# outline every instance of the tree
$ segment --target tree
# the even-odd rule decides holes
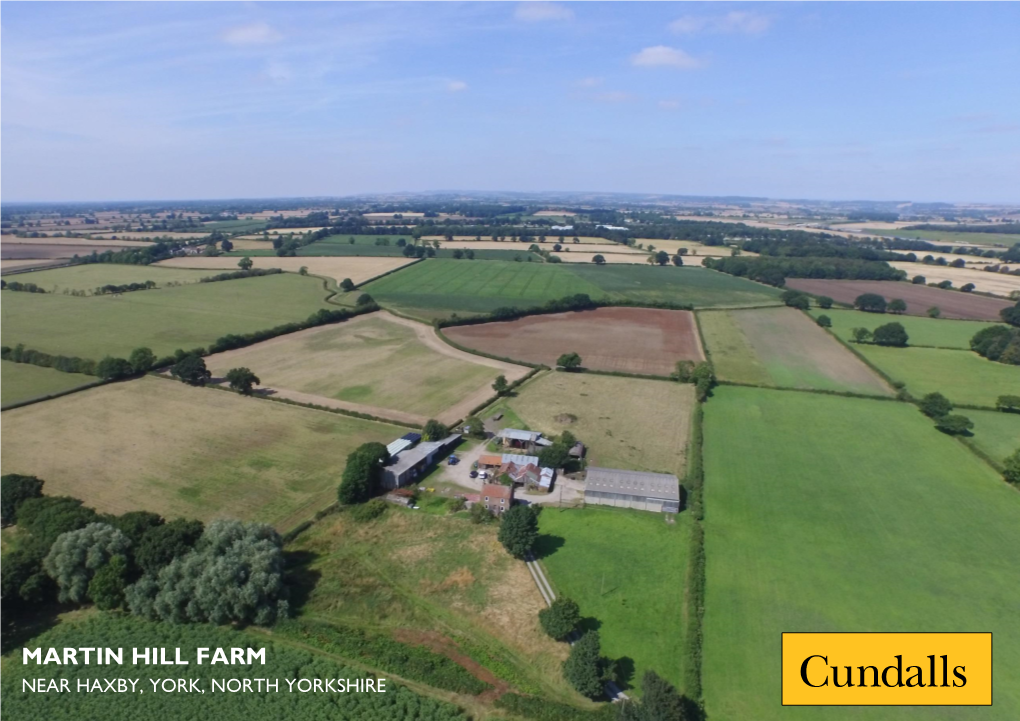
[[[113,517],[104,518],[105,521],[125,535],[131,543],[133,548],[138,544],[149,530],[163,524],[164,520],[159,514],[146,511],[132,511]]]
[[[361,306],[370,304],[374,303],[374,299],[368,293],[363,293],[357,298],[356,303],[357,306]]]
[[[148,529],[134,548],[134,561],[145,572],[155,574],[175,558],[183,555],[192,549],[198,541],[204,531],[204,525],[200,520],[177,519]]]
[[[567,371],[572,371],[581,367],[582,359],[576,352],[563,353],[557,360],[556,365]]]
[[[960,287],[960,292],[970,293],[976,289],[975,283],[967,283]]]
[[[670,261],[670,257],[668,253],[660,250],[655,255],[655,261],[659,266],[663,266],[667,265]]]
[[[452,253],[453,258],[456,259],[462,259],[463,257],[463,250],[459,249],[454,249]]]
[[[934,392],[924,396],[919,403],[919,408],[926,416],[936,419],[946,416],[954,408],[948,399],[940,393]]]
[[[912,279],[912,284],[922,285],[926,284],[926,277],[922,275],[915,275]]]
[[[438,441],[446,438],[449,434],[449,428],[445,425],[434,419],[429,419],[422,429],[422,434],[425,441]]]
[[[96,375],[106,380],[116,380],[130,376],[134,373],[134,369],[129,361],[125,359],[106,356],[96,365]]]
[[[1003,474],[1004,479],[1009,482],[1016,485],[1020,485],[1020,449],[1019,449],[1004,460],[1003,465],[1004,469]]]
[[[580,621],[580,612],[578,604],[574,601],[565,597],[558,597],[553,601],[552,605],[539,611],[539,622],[545,633],[555,640],[562,641],[572,634]]]
[[[885,313],[887,306],[885,299],[880,295],[873,293],[866,293],[858,296],[854,302],[854,306],[859,310],[867,312]]]
[[[243,256],[238,262],[238,266],[241,270],[246,271],[250,270],[253,266],[253,262],[251,258],[247,256]]]
[[[486,523],[492,520],[493,516],[491,512],[487,509],[483,503],[479,502],[475,502],[472,506],[469,512],[471,523],[478,524]]]
[[[303,276],[307,276],[308,274],[308,267],[306,266],[301,266],[299,269],[299,275]]]
[[[877,345],[893,347],[905,347],[908,342],[908,335],[902,324],[894,322],[877,327],[873,334],[873,340]]]
[[[505,395],[509,390],[509,385],[505,376],[503,375],[499,375],[492,385],[493,390],[500,396]]]
[[[465,258],[469,260],[473,260],[475,258],[475,254],[474,250],[470,249],[466,249],[468,250],[465,250]]]
[[[233,242],[228,238],[224,238],[221,243],[221,248],[223,252],[229,252],[233,250]]]
[[[816,320],[817,325],[824,328],[831,328],[832,324],[831,318],[826,315],[820,315]]]
[[[1002,309],[1000,312],[1000,316],[1003,321],[1008,324],[1016,327],[1020,327],[1020,301],[1015,306]]]
[[[695,366],[691,376],[695,386],[696,399],[700,402],[705,400],[709,394],[716,381],[713,368],[709,362],[703,361]]]
[[[340,287],[343,291],[348,292],[355,290],[355,285],[350,278],[345,278],[340,282]]]
[[[348,455],[346,465],[343,471],[340,484],[338,488],[338,500],[343,504],[347,505],[364,502],[377,492],[382,465],[388,458],[389,454],[384,445],[376,442],[370,442],[361,445]]]
[[[464,422],[463,427],[465,434],[472,438],[481,439],[485,439],[487,436],[484,423],[480,417],[474,415],[468,417]]]
[[[1020,412],[1020,396],[1014,395],[1000,395],[997,399],[996,406],[997,410],[1004,412]]]
[[[934,306],[929,308],[926,312],[929,317],[934,318],[938,318],[941,314],[940,307]]]
[[[146,347],[140,347],[133,350],[129,357],[128,361],[134,373],[143,373],[149,371],[156,362],[156,358],[152,350]]]
[[[681,267],[684,265],[682,255],[681,253],[677,253],[672,256],[672,261],[673,265],[677,267]]]
[[[790,289],[783,292],[780,297],[787,306],[806,311],[810,306],[810,298],[805,292]]]
[[[852,329],[852,334],[855,342],[860,344],[870,341],[872,334],[870,330],[866,328],[861,327]]]
[[[80,500],[65,496],[41,496],[24,500],[17,510],[17,519],[19,527],[28,531],[32,535],[32,540],[46,551],[61,534],[82,528],[91,523],[97,522],[99,518],[94,509],[84,506]]]
[[[232,389],[245,395],[250,395],[253,390],[253,386],[261,383],[260,379],[248,367],[239,367],[231,369],[227,372],[226,377]]]
[[[116,555],[126,555],[131,542],[120,531],[105,523],[91,523],[83,528],[61,534],[55,541],[43,562],[43,566],[48,575],[56,581],[59,591],[58,597],[60,601],[82,603],[88,600],[88,587],[93,575]]]
[[[936,419],[936,427],[940,430],[950,435],[960,435],[966,433],[971,430],[974,426],[973,422],[968,418],[962,415],[954,414],[949,414]]]
[[[100,610],[111,610],[123,606],[128,568],[127,558],[122,555],[114,555],[107,564],[97,570],[88,586],[88,596]]]
[[[171,376],[191,385],[198,386],[204,386],[206,382],[210,379],[212,374],[207,368],[204,359],[194,354],[187,354],[171,367]]]
[[[887,308],[889,312],[900,314],[907,310],[907,306],[905,302],[901,299],[892,299],[889,303]]]
[[[824,309],[830,309],[835,301],[831,297],[825,296],[819,296],[816,298],[816,302],[819,308]]]
[[[686,697],[680,694],[672,684],[658,676],[654,671],[648,669],[643,676],[641,684],[643,695],[640,701],[627,700],[617,705],[617,721],[693,721],[701,717],[696,704]]]
[[[563,665],[563,676],[579,693],[593,699],[603,696],[602,663],[600,641],[598,631],[587,631],[571,648],[570,653]]]
[[[270,525],[231,520],[219,520],[211,523],[202,536],[195,549],[175,559],[155,575],[148,574],[125,590],[126,602],[132,613],[149,619],[175,623],[191,622],[221,624],[234,622],[268,625],[288,615],[287,588],[283,580],[284,562],[281,538]]]
[[[522,505],[512,506],[501,515],[501,520],[498,539],[509,553],[516,558],[524,558],[531,550],[538,535],[538,526],[536,513],[530,506]]]
[[[16,523],[18,510],[24,502],[32,498],[37,498],[42,496],[43,481],[34,476],[15,474],[7,474],[0,477],[0,520],[4,526]]]
[[[596,265],[605,265],[606,261],[603,255],[597,253],[592,260]]]

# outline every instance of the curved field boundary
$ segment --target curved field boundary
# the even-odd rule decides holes
[[[61,397],[92,388],[112,382],[104,379],[98,379],[98,380],[58,392],[35,397],[13,403],[0,407],[0,412],[11,410],[27,406],[44,401]]]

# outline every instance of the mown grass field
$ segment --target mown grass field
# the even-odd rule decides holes
[[[321,279],[288,274],[125,293],[120,296],[75,297],[53,294],[5,293],[0,311],[2,343],[12,346],[22,342],[27,347],[53,354],[75,355],[98,360],[107,355],[127,357],[134,348],[147,345],[159,356],[206,345],[227,333],[247,333],[306,318],[320,308],[336,308],[325,303]]]
[[[683,599],[690,529],[690,514],[678,514],[675,524],[666,524],[663,515],[633,510],[592,507],[581,509],[550,508],[543,509],[539,519],[541,535],[536,545],[536,552],[557,595],[571,598],[579,604],[586,627],[597,627],[601,638],[603,654],[619,661],[628,674],[626,686],[640,690],[641,677],[648,670],[653,670],[679,687],[683,669]]]
[[[453,313],[485,313],[504,306],[529,307],[569,295],[584,293],[591,297],[642,302],[667,302],[705,307],[773,304],[778,302],[778,290],[742,279],[699,268],[683,268],[617,265],[598,266],[581,264],[476,263],[440,260],[431,260],[367,285],[365,290],[385,305],[390,305],[410,314],[439,316]]]
[[[299,576],[314,585],[301,612],[307,616],[388,631],[407,642],[457,642],[461,650],[522,690],[569,701],[578,699],[562,679],[560,666],[569,649],[541,632],[536,614],[545,604],[524,564],[511,558],[496,538],[498,524],[473,525],[467,518],[394,508],[375,521],[358,524],[345,513],[327,517],[287,547],[309,559]]]
[[[698,314],[700,327],[718,376],[722,380],[749,384],[791,388],[853,392],[872,395],[891,395],[892,390],[882,379],[837,341],[800,312],[793,309],[780,307],[732,311],[705,311]]]
[[[966,410],[965,414],[975,423],[970,440],[973,444],[986,453],[997,463],[1001,464],[1005,458],[1020,449],[1020,414],[989,411]]]
[[[103,511],[150,510],[171,517],[192,517],[205,520],[228,517],[265,521],[285,531],[335,500],[336,488],[348,453],[362,443],[372,441],[387,443],[407,432],[405,428],[285,405],[210,389],[194,388],[175,381],[149,377],[107,385],[3,413],[4,472],[36,475],[45,480],[48,495],[72,495]]]
[[[917,719],[975,719],[1005,721],[1020,717],[1020,628],[1014,615],[1020,584],[1010,550],[1020,544],[1020,495],[963,445],[939,433],[916,409],[907,404],[780,391],[721,387],[706,406],[705,430],[707,595],[705,600],[703,685],[708,718],[721,721],[801,719],[899,721]],[[992,631],[995,639],[995,692],[993,708],[876,707],[872,708],[803,707],[795,715],[780,705],[780,633],[791,631],[980,631]]]
[[[288,389],[323,397],[409,412],[431,417],[456,404],[460,399],[489,384],[500,374],[499,369],[442,354],[420,341],[414,329],[388,319],[389,313],[284,336],[242,349],[211,356],[206,363],[215,376],[224,376],[230,368],[241,366],[252,368],[265,386]]]
[[[578,373],[550,372],[522,386],[517,396],[506,399],[484,413],[486,418],[508,406],[531,429],[553,436],[568,430],[586,445],[588,465],[683,475],[694,401],[693,385],[651,380],[644,380]]]
[[[1004,394],[1020,395],[1020,367],[990,361],[970,351],[923,348],[892,348],[864,344],[853,346],[893,380],[905,382],[907,390],[916,398],[934,392],[940,392],[955,403],[990,407],[994,407],[998,396]]]
[[[939,243],[966,243],[987,246],[1000,245],[1009,246],[1020,241],[1020,234],[981,233],[949,231],[890,229],[875,229],[867,228],[864,232],[873,235],[919,239]],[[917,255],[924,255],[919,251]]]
[[[813,317],[824,315],[828,316],[832,322],[831,331],[845,341],[851,341],[853,337],[852,332],[854,328],[863,327],[872,331],[882,325],[894,322],[902,324],[908,335],[910,345],[943,348],[970,349],[970,339],[978,332],[990,326],[1001,325],[992,322],[945,319],[935,319],[904,315],[866,313],[861,311],[813,308],[810,312]]]
[[[66,373],[49,368],[0,360],[0,405],[4,406],[55,393],[61,392],[97,381],[96,377],[80,374]]]
[[[189,270],[178,268],[170,268],[153,265],[128,265],[105,263],[97,263],[19,274],[13,279],[23,283],[34,283],[51,293],[61,293],[72,290],[91,292],[98,287],[109,284],[120,285],[153,281],[161,288],[170,285],[198,283],[204,277],[214,275],[220,271],[208,270]]]

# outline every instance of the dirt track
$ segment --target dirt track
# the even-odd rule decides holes
[[[519,320],[450,328],[444,331],[449,338],[461,345],[495,355],[553,366],[562,353],[576,352],[581,356],[583,365],[593,369],[657,375],[667,375],[673,372],[678,360],[705,360],[696,332],[693,314],[687,311],[658,310],[634,308],[601,308],[596,310],[527,317]]]
[[[943,318],[975,320],[1000,320],[999,311],[1014,304],[1008,301],[954,291],[895,281],[860,281],[797,279],[786,280],[786,287],[818,295],[828,296],[839,302],[852,304],[859,295],[866,293],[875,293],[883,296],[887,301],[896,298],[904,300],[907,306],[906,314],[924,316],[930,307],[938,307]]]

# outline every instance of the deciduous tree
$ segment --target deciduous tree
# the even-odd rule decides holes
[[[253,387],[262,383],[256,374],[247,367],[237,367],[229,370],[226,375],[229,384],[232,389],[244,395],[250,395],[253,391]]]
[[[63,602],[70,601],[80,603],[88,601],[88,588],[94,574],[116,555],[126,555],[131,543],[120,531],[105,523],[91,523],[83,528],[61,534],[53,544],[43,563],[44,569],[57,584],[59,590],[58,599]]]
[[[509,553],[516,558],[523,558],[531,550],[538,535],[538,528],[537,517],[534,511],[530,506],[516,505],[502,513],[498,539]]]
[[[580,611],[577,603],[571,599],[564,597],[558,597],[553,601],[552,605],[539,611],[539,622],[545,632],[552,638],[559,641],[564,640],[572,634],[580,621]]]

